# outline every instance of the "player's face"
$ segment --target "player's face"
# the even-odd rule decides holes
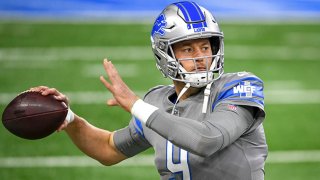
[[[189,72],[193,72],[206,71],[210,66],[212,62],[212,51],[210,41],[207,39],[197,39],[193,40],[188,40],[176,43],[173,46],[173,50],[176,58],[180,60],[180,64],[184,67],[185,70]],[[194,59],[189,59],[192,58]]]

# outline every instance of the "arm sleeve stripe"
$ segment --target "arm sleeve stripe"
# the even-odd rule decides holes
[[[141,121],[135,117],[134,118],[134,126],[136,131],[139,135],[144,137],[143,127],[142,126]]]

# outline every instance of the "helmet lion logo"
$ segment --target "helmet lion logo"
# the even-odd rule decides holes
[[[156,20],[153,27],[152,32],[152,36],[154,36],[156,34],[160,34],[162,36],[165,34],[164,27],[166,27],[167,23],[165,17],[164,13],[163,15],[162,13]]]

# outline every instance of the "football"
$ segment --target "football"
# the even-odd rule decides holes
[[[58,129],[58,128],[64,121],[68,111],[68,108],[66,104],[62,102],[55,99],[52,95],[44,96],[37,92],[27,91],[20,94],[13,99],[6,107],[2,115],[2,122],[6,129],[15,135],[22,138],[31,140],[40,139],[48,136]]]

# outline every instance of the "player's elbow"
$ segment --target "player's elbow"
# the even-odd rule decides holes
[[[106,151],[105,156],[101,156],[95,159],[98,161],[103,165],[106,166],[111,166],[119,163],[128,158],[122,154],[118,153],[119,152],[113,153],[107,152]]]
[[[197,143],[196,141],[194,148],[195,146],[195,151],[194,153],[202,157],[207,157],[212,156],[215,152],[219,151],[223,144],[223,137],[222,135],[218,135],[216,136],[201,136],[198,141]]]
[[[98,160],[102,165],[107,166],[112,166],[118,163],[119,163],[119,161],[115,161],[110,159],[100,159],[102,160]]]
[[[116,164],[116,163],[111,162],[107,161],[99,161],[102,165],[107,166],[112,166]]]

